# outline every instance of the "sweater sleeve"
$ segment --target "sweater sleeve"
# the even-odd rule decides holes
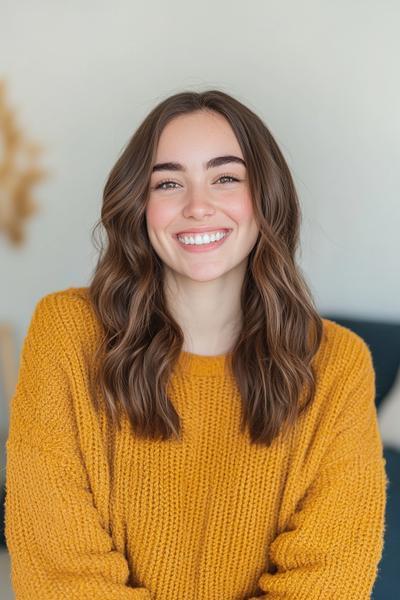
[[[74,428],[74,419],[70,397],[75,393],[70,371],[67,368],[68,354],[63,347],[63,340],[60,331],[61,325],[49,296],[44,296],[36,306],[22,349],[16,390],[11,401],[9,432],[7,442],[5,521],[5,534],[11,561],[11,578],[16,600],[60,600],[64,598],[70,600],[151,600],[150,592],[144,587],[128,587],[129,569],[125,556],[114,547],[113,541],[95,504]]]
[[[274,573],[263,572],[258,581],[259,587],[266,595],[256,597],[271,600],[339,600],[366,600],[370,598],[382,553],[384,540],[387,481],[381,438],[379,433],[375,403],[375,377],[370,350],[363,340],[357,336],[355,352],[345,369],[347,373],[336,384],[329,402],[339,403],[340,407],[329,433],[329,440],[317,474],[313,479],[284,530],[274,540],[269,548],[269,559],[276,569]]]

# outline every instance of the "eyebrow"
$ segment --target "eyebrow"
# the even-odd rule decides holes
[[[232,155],[226,155],[224,156],[216,157],[209,160],[204,165],[206,169],[217,167],[229,163],[238,163],[243,164],[246,168],[246,163],[242,158]],[[154,165],[152,172],[159,171],[167,170],[172,171],[181,171],[186,172],[185,167],[181,164],[177,162],[166,162],[160,163]]]

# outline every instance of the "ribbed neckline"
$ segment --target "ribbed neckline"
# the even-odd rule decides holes
[[[225,367],[228,356],[232,353],[228,353],[216,355],[202,355],[190,353],[191,352],[181,351],[178,361],[178,366],[184,373],[193,375],[206,376],[219,376],[225,374]]]

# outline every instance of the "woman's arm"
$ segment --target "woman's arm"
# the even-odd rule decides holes
[[[259,588],[266,594],[257,597],[270,600],[366,600],[370,597],[383,550],[387,480],[381,439],[378,426],[375,404],[375,375],[368,346],[359,338],[354,362],[346,366],[346,374],[338,380],[337,387],[330,401],[340,403],[341,411],[330,430],[330,438],[321,468],[285,529],[275,539],[269,549],[270,562],[277,568],[275,573],[263,573],[258,582]]]
[[[125,556],[114,548],[112,539],[94,502],[86,470],[79,449],[71,400],[76,391],[71,380],[70,357],[63,345],[62,327],[54,298],[50,295],[39,302],[34,312],[22,350],[17,387],[11,403],[9,434],[7,444],[5,527],[7,545],[10,553],[12,582],[17,600],[40,598],[40,600],[82,599],[95,600],[150,600],[150,592],[143,587],[128,587],[129,569]]]

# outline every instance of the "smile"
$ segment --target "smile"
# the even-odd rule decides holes
[[[203,234],[191,234],[179,236],[175,236],[175,238],[180,247],[190,252],[201,252],[213,250],[219,248],[229,236],[232,230],[227,231],[215,232]]]

